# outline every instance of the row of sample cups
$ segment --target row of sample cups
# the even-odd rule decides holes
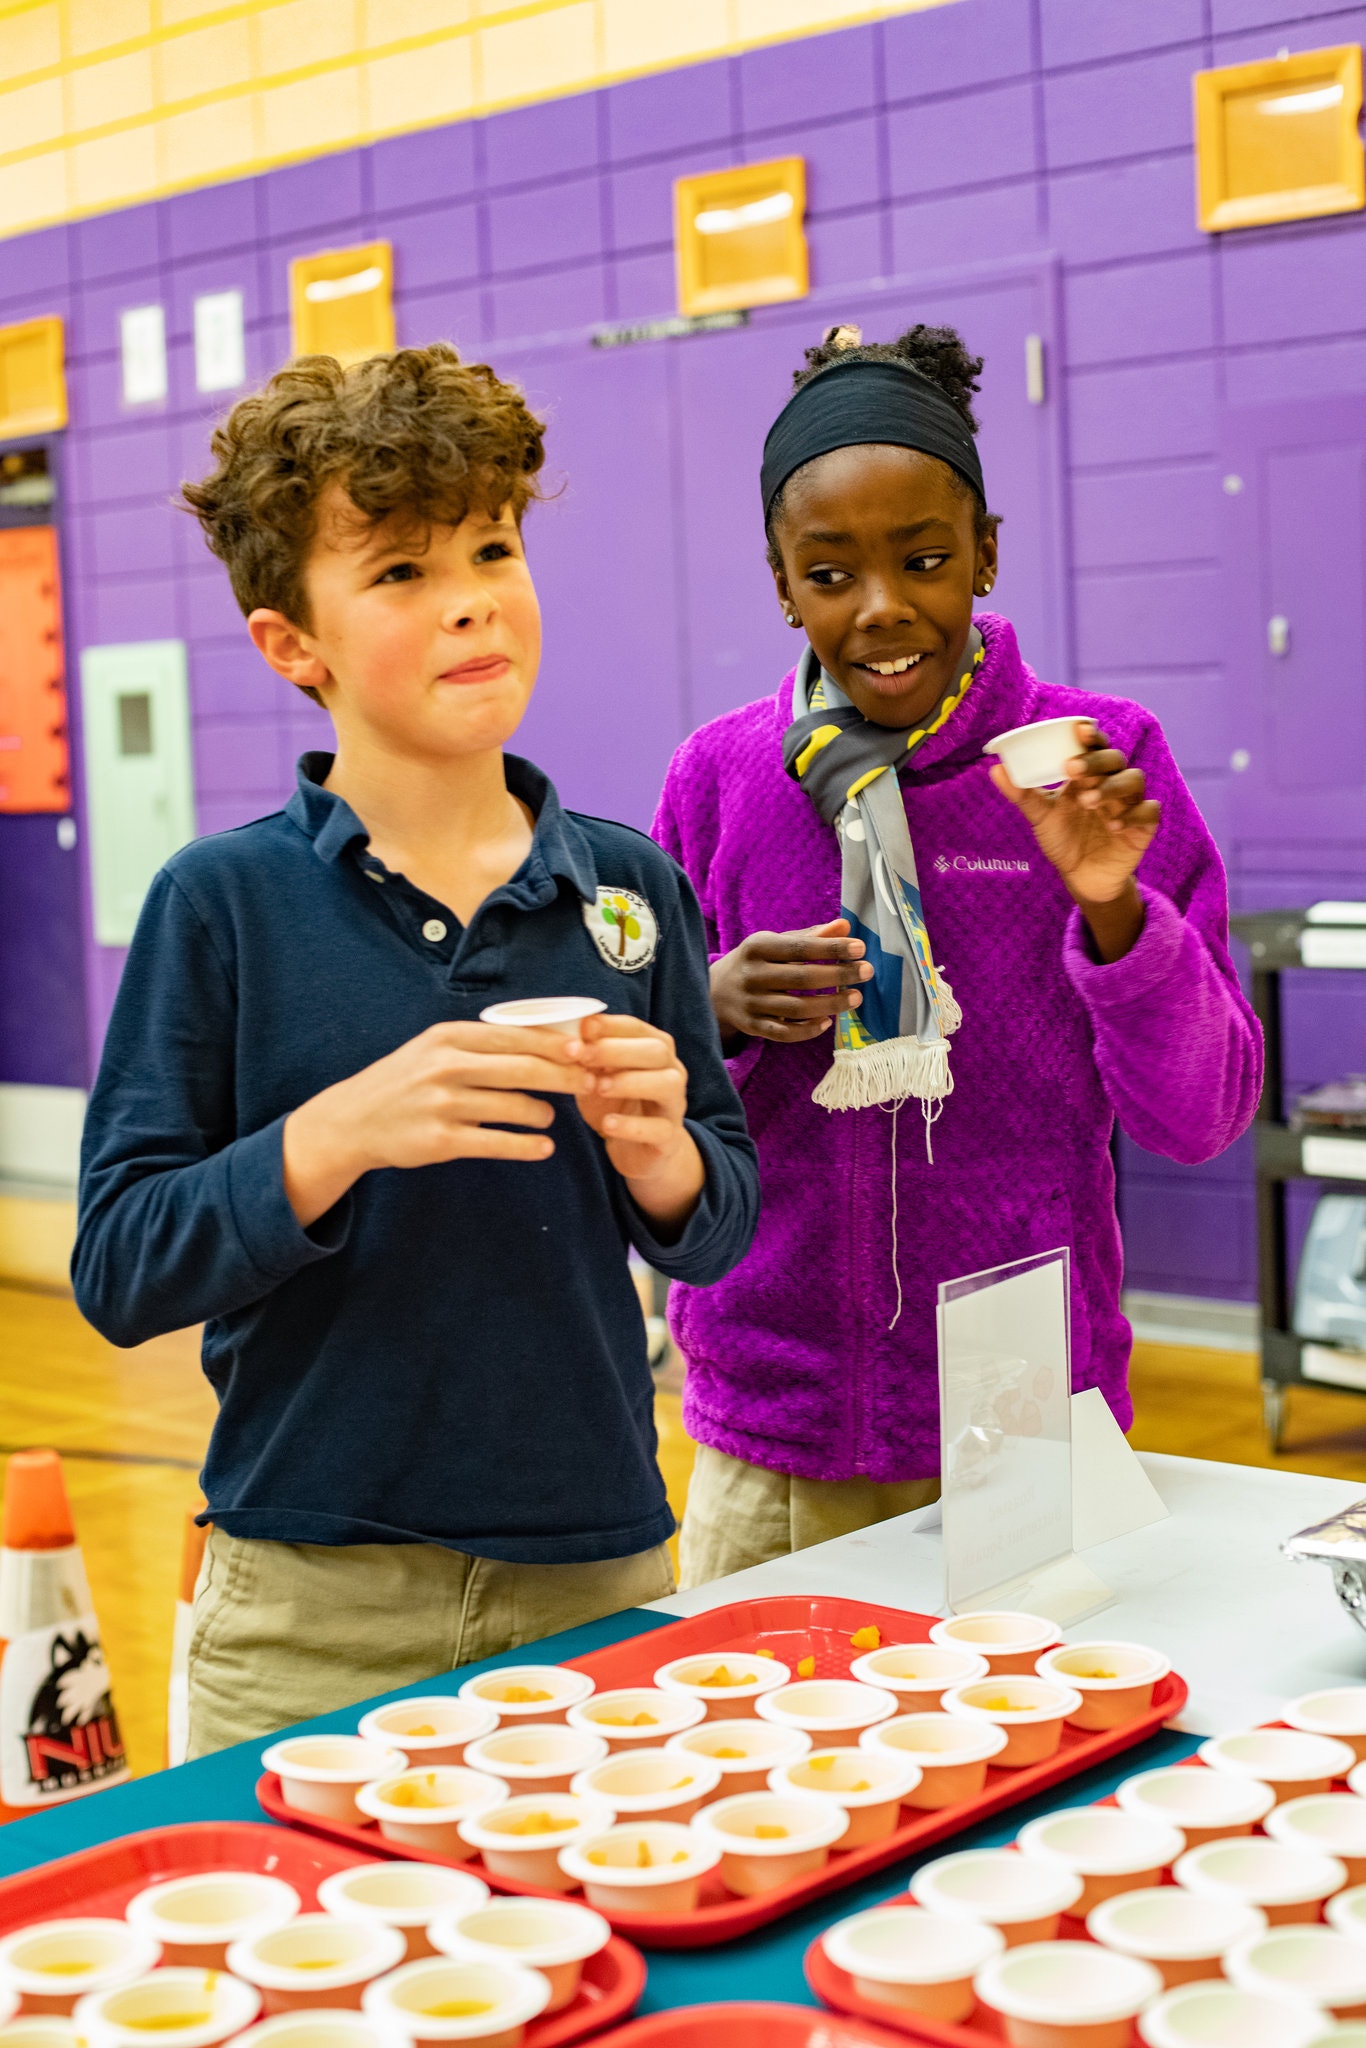
[[[583,1967],[612,1937],[607,1923],[589,1908],[567,1901],[493,1898],[473,1873],[395,1862],[369,1863],[329,1875],[318,1887],[319,1912],[302,1913],[298,1893],[283,1880],[252,1872],[211,1872],[168,1878],[130,1900],[126,1920],[90,1918],[38,1923],[0,1942],[0,2038],[5,2048],[138,2048],[153,2031],[164,2048],[208,2048],[238,2038],[252,2048],[394,2048],[395,2042],[481,2042],[516,2032],[538,2014],[560,2011],[578,1995]]]

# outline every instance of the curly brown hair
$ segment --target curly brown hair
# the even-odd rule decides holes
[[[411,526],[420,546],[432,525],[458,525],[472,508],[496,515],[507,506],[519,521],[533,497],[544,458],[544,423],[532,414],[521,392],[483,363],[465,363],[449,342],[369,358],[346,368],[330,356],[300,356],[234,407],[212,435],[213,473],[181,487],[182,502],[198,516],[209,547],[224,563],[243,614],[269,607],[307,630],[310,623],[303,571],[317,532],[320,502],[328,485],[341,484],[363,531],[393,518]]]

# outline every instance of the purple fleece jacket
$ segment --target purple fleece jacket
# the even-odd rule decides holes
[[[809,1099],[830,1061],[830,1033],[794,1046],[751,1040],[731,1063],[761,1160],[762,1212],[752,1251],[718,1284],[672,1288],[671,1323],[688,1365],[685,1424],[695,1439],[752,1463],[808,1478],[904,1481],[938,1471],[936,1303],[939,1282],[1064,1245],[1072,1247],[1073,1388],[1099,1386],[1123,1428],[1133,1417],[1126,1384],[1131,1332],[1120,1310],[1122,1256],[1109,1145],[1114,1117],[1143,1148],[1187,1164],[1215,1157],[1247,1128],[1261,1089],[1261,1037],[1228,955],[1226,882],[1220,858],[1153,716],[1136,703],[1040,682],[1023,662],[1009,622],[981,615],[986,660],[964,702],[901,777],[931,943],[965,1015],[950,1054],[955,1086],[934,1129],[931,1166],[918,1104],[898,1115],[899,1266],[906,1306],[896,1330],[891,1236],[892,1116],[882,1109],[829,1113]],[[654,835],[688,872],[700,896],[714,958],[756,931],[811,927],[839,914],[840,866],[836,837],[782,766],[782,737],[791,717],[792,675],[775,694],[705,725],[676,752],[661,799]],[[1014,726],[1063,715],[1091,716],[1145,773],[1163,820],[1137,871],[1146,922],[1133,950],[1117,964],[1097,964],[1076,910],[1024,817],[991,786],[982,743]]]

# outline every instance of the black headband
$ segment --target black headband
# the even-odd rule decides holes
[[[855,358],[830,364],[796,390],[768,433],[763,451],[761,486],[766,523],[778,492],[795,471],[817,457],[843,447],[879,443],[907,447],[942,459],[967,481],[985,507],[986,497],[977,443],[964,420],[940,389],[907,363]]]

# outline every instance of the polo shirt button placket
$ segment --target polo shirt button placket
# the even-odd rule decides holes
[[[423,938],[433,944],[439,944],[447,937],[447,925],[439,919],[432,918],[425,921],[421,928]]]

